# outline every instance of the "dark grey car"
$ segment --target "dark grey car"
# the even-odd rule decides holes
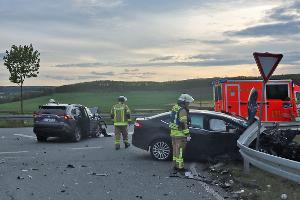
[[[93,137],[99,137],[101,133],[101,126],[99,123],[99,119],[97,116],[93,116],[89,110],[85,107],[81,105],[75,104],[47,104],[49,105],[40,106],[39,110],[34,114],[34,126],[33,130],[37,137],[37,140],[41,142],[46,141],[48,137],[58,137],[70,139],[75,142],[80,141],[84,137],[92,136]]]
[[[191,137],[191,141],[187,143],[185,154],[185,159],[196,160],[203,160],[224,158],[224,156],[228,156],[231,158],[239,158],[237,143],[239,137],[247,127],[247,121],[241,118],[217,112],[212,111],[190,110],[191,122],[190,131]],[[139,148],[149,151],[154,159],[161,160],[169,160],[172,156],[172,149],[169,125],[170,119],[170,112],[166,112],[155,116],[144,118],[138,118],[135,123],[134,131],[132,139],[132,144]]]

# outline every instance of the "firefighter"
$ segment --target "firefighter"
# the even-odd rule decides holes
[[[183,156],[186,144],[186,142],[190,140],[189,127],[190,123],[189,108],[189,104],[193,102],[194,101],[193,97],[187,94],[181,94],[176,105],[172,108],[171,115],[171,121],[169,127],[170,125],[171,132],[170,134],[172,139],[173,155],[173,173],[181,172],[185,172],[184,164],[184,160]]]
[[[118,150],[120,149],[120,143],[121,133],[122,135],[123,141],[126,149],[127,148],[130,146],[130,145],[128,141],[128,122],[130,122],[130,110],[128,106],[124,103],[128,100],[127,99],[125,96],[119,96],[118,99],[118,103],[112,107],[111,112],[111,118],[113,119],[115,132],[115,149]]]

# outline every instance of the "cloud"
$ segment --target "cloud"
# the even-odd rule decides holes
[[[237,43],[237,41],[236,40],[228,39],[214,40],[216,39],[206,40],[199,39],[187,38],[183,38],[185,39],[180,39],[179,42],[187,44],[192,44],[199,43],[215,45],[223,45]]]
[[[100,72],[92,71],[91,74],[96,75],[99,77],[106,76],[111,76],[115,75],[115,73],[111,71],[105,72]]]
[[[136,72],[140,70],[136,68],[134,69],[124,69],[124,72]]]
[[[4,53],[0,53],[0,62],[2,62],[3,58],[6,54]]]
[[[300,1],[295,1],[289,4],[285,3],[270,10],[270,11],[266,12],[266,16],[262,19],[263,24],[261,24],[245,28],[245,29],[233,31],[228,31],[224,33],[224,35],[233,36],[239,36],[258,37],[271,36],[276,37],[296,35],[300,33]]]
[[[286,21],[299,20],[300,16],[300,2],[298,1],[296,1],[291,4],[283,4],[283,6],[279,7],[277,7],[273,9],[269,12],[268,13],[268,18],[272,20]]]
[[[113,8],[119,6],[123,4],[123,1],[121,0],[73,0],[76,5],[83,7],[88,7],[105,8]]]
[[[260,36],[283,36],[299,34],[300,32],[300,21],[293,21],[291,22],[283,22],[271,24],[267,24],[250,27],[239,31],[233,31],[227,32],[224,34],[231,36],[253,36],[251,37]]]
[[[150,62],[159,61],[166,60],[170,60],[174,58],[174,56],[164,56],[162,57],[156,57],[149,60]]]
[[[102,66],[106,66],[106,64],[98,62],[94,62],[96,63],[81,63],[71,64],[73,63],[67,64],[60,64],[52,66],[54,67],[63,67],[61,68],[70,67],[84,67],[82,68],[89,67],[95,67]]]

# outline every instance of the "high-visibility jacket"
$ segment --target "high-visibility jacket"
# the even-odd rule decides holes
[[[169,126],[171,130],[171,137],[186,137],[190,135],[188,125],[190,120],[188,111],[178,105],[176,105],[172,108],[171,115],[171,120]]]
[[[123,126],[128,125],[128,122],[131,121],[130,118],[130,110],[128,106],[126,104],[119,102],[119,103],[113,106],[111,110],[111,116],[113,120],[115,126]]]

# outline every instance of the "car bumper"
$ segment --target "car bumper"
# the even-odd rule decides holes
[[[149,149],[149,144],[148,140],[144,139],[146,138],[144,134],[141,130],[134,130],[132,137],[132,143],[135,147],[148,151]]]
[[[35,134],[40,134],[46,137],[61,137],[70,136],[73,134],[74,130],[70,125],[58,123],[48,124],[50,123],[45,123],[39,122],[41,123],[35,123],[34,126],[33,130]]]

